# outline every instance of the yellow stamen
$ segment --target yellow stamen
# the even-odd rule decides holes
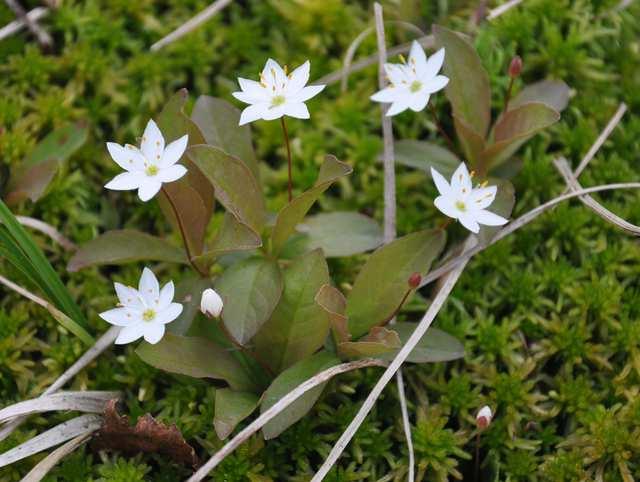
[[[399,54],[399,57],[402,63],[405,64],[406,64],[406,60],[404,56],[401,54]]]

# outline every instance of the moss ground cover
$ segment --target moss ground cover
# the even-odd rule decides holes
[[[486,402],[496,409],[494,421],[480,439],[484,480],[588,480],[600,474],[605,481],[640,479],[640,246],[576,202],[564,204],[477,257],[465,272],[435,325],[464,341],[466,358],[458,362],[405,368],[419,480],[473,479],[474,412]],[[231,99],[236,76],[254,77],[268,55],[292,66],[311,59],[312,78],[337,70],[350,43],[372,21],[369,2],[295,0],[237,2],[197,31],[155,54],[148,51],[149,45],[207,5],[207,1],[67,2],[47,21],[57,43],[52,54],[44,54],[24,35],[0,42],[0,147],[2,171],[13,170],[51,129],[75,120],[89,125],[89,139],[38,203],[20,205],[19,212],[47,221],[79,244],[108,229],[136,226],[161,234],[170,231],[156,204],[137,203],[134,193],[111,195],[100,188],[118,169],[108,158],[103,140],[133,138],[177,88]],[[639,178],[640,122],[634,114],[640,106],[640,7],[636,2],[618,13],[615,1],[527,0],[494,22],[471,28],[468,22],[477,2],[387,2],[384,13],[389,20],[407,20],[426,30],[433,21],[471,33],[492,81],[494,115],[501,108],[509,61],[516,52],[524,58],[524,81],[560,78],[572,88],[572,98],[559,123],[522,149],[523,172],[516,180],[516,216],[565,189],[551,161],[562,154],[575,166],[622,100],[631,110],[580,179],[585,186]],[[381,146],[378,107],[365,99],[376,90],[376,69],[371,67],[350,77],[346,93],[331,85],[324,97],[310,100],[311,121],[288,123],[293,144],[295,186],[300,190],[312,184],[325,153],[333,153],[354,166],[354,174],[321,200],[319,209],[358,210],[382,219],[382,169],[377,159]],[[348,423],[380,372],[372,368],[333,380],[315,411],[274,440],[265,442],[257,435],[213,472],[217,481],[306,480]],[[139,360],[131,347],[112,349],[73,381],[73,389],[124,389],[127,409],[133,417],[149,412],[177,425],[203,455],[220,446],[212,426],[215,392],[211,384],[162,374]],[[37,395],[83,352],[83,344],[62,330],[47,312],[3,289],[0,304],[0,405]],[[389,387],[357,435],[329,480],[405,480],[406,455],[395,387]],[[66,459],[46,480],[180,480],[190,472],[155,456],[128,458],[82,450]],[[96,314],[113,305],[111,279],[134,284],[139,272],[138,265],[63,272],[69,255],[45,238],[37,238],[88,317],[94,334],[107,328]],[[418,171],[398,168],[399,233],[416,231],[440,216],[432,203],[436,188]],[[279,124],[259,122],[252,127],[272,211],[285,203],[287,176]],[[428,139],[443,144],[427,113],[394,118],[396,139]],[[629,221],[640,225],[640,194],[617,191],[599,196],[606,206]],[[0,445],[2,452],[62,418],[36,417]],[[354,278],[363,257],[331,260],[331,272],[338,286]],[[36,461],[35,457],[0,471],[1,480],[19,480]],[[427,302],[414,300],[400,316],[415,321]],[[448,102],[443,96],[435,98],[439,114],[451,132]],[[390,27],[389,39],[396,43],[409,40],[409,33]],[[374,52],[376,40],[370,35],[359,49],[360,55]],[[13,14],[0,5],[0,24],[10,21]],[[1,273],[12,279],[21,279],[5,262]],[[158,266],[159,271],[179,279],[178,269]]]

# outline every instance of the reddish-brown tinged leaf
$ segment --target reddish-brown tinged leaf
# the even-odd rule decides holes
[[[464,347],[462,343],[452,336],[445,332],[437,328],[431,327],[408,356],[407,361],[414,363],[429,363],[455,360],[464,357]],[[406,342],[418,325],[417,323],[403,322],[398,322],[391,327],[398,335],[403,345]],[[379,358],[390,361],[397,355],[397,349],[381,355],[380,354]]]
[[[104,414],[104,422],[91,443],[91,447],[96,450],[111,450],[133,455],[141,452],[160,454],[178,463],[195,467],[199,466],[199,461],[194,449],[185,440],[178,428],[173,424],[169,426],[157,421],[154,417],[147,413],[138,419],[135,426],[131,426],[128,416],[119,414],[117,408],[118,400],[108,401]]]
[[[509,104],[511,110],[526,103],[534,102],[538,102],[546,104],[558,112],[562,112],[566,107],[569,101],[570,89],[564,82],[555,80],[544,80],[526,86],[517,94]]]
[[[163,261],[177,263],[188,263],[183,250],[172,245],[163,239],[135,230],[115,230],[106,232],[81,246],[69,261],[67,268],[71,273],[90,266],[111,265],[119,265],[143,260],[152,261]]]
[[[445,91],[452,105],[454,115],[462,119],[481,139],[486,136],[490,123],[491,94],[489,81],[489,77],[474,47],[464,38],[460,34],[435,24],[433,30],[437,45],[445,48],[444,73],[450,79]]]
[[[239,423],[250,415],[256,409],[259,404],[260,400],[256,394],[248,392],[239,392],[228,389],[217,389],[215,397],[214,428],[218,437],[222,440],[228,437]]]
[[[378,356],[385,353],[396,350],[401,347],[401,342],[399,336],[394,330],[383,327],[373,327],[367,336],[356,342],[343,342],[338,345],[338,349],[341,356],[352,359]]]
[[[262,239],[251,227],[241,222],[232,214],[226,213],[221,226],[216,236],[203,254],[195,258],[195,262],[211,263],[218,257],[225,254],[241,251],[247,251],[259,248],[262,244]]]
[[[347,302],[343,294],[336,288],[328,284],[324,284],[318,291],[315,297],[315,302],[328,313],[329,318],[336,343],[348,341],[351,336],[348,330],[347,322],[347,318],[345,314]]]
[[[454,114],[454,125],[461,145],[469,163],[471,166],[476,167],[482,158],[486,143],[483,137],[478,134],[463,120]]]

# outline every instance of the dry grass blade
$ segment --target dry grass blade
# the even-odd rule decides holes
[[[208,7],[196,15],[166,36],[155,43],[150,47],[150,51],[156,51],[169,44],[175,41],[194,30],[207,21],[222,10],[232,2],[232,0],[217,0]]]
[[[91,436],[92,432],[89,432],[72,439],[63,445],[53,451],[36,465],[20,482],[39,482],[52,470],[55,465],[66,456],[74,451],[88,440]]]
[[[102,415],[82,415],[61,424],[47,431],[0,455],[0,468],[8,465],[45,450],[71,439],[79,436],[89,434],[100,428],[103,419]]]
[[[410,337],[380,378],[364,402],[357,414],[332,449],[328,457],[310,482],[319,482],[323,480],[340,456],[376,402],[378,398],[395,373],[425,334],[452,290],[467,263],[467,258],[447,274],[439,290],[422,319]]]
[[[487,20],[492,20],[498,17],[503,14],[507,11],[515,7],[520,4],[524,0],[511,0],[489,11],[487,16]]]
[[[0,41],[11,36],[23,29],[26,25],[25,18],[19,18],[11,22],[0,29]],[[27,19],[33,22],[36,22],[45,17],[50,13],[50,9],[43,7],[37,7],[30,11],[26,15],[26,19]]]
[[[340,364],[323,371],[299,385],[258,417],[217,452],[195,473],[189,478],[187,482],[197,482],[202,480],[221,462],[245,441],[305,393],[315,387],[342,373],[366,367],[383,367],[387,366],[386,362],[376,359],[363,359],[356,361]]]
[[[83,369],[109,347],[115,340],[120,330],[120,327],[112,327],[99,338],[93,346],[89,349],[70,367],[47,389],[44,392],[42,396],[48,395],[57,391],[62,387],[79,372]],[[26,420],[27,416],[20,416],[0,427],[0,441],[5,439]]]
[[[41,47],[48,49],[52,47],[53,43],[52,37],[32,19],[27,12],[17,0],[5,0],[6,4],[32,33],[36,38]]]
[[[77,249],[77,245],[63,235],[52,226],[40,220],[34,218],[23,216],[16,216],[16,219],[23,225],[43,233],[59,244],[68,251],[74,251]]]

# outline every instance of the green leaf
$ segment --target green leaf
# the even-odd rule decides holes
[[[358,341],[352,342],[351,341],[339,343],[338,346],[339,353],[344,357],[354,359],[378,356],[393,351],[397,351],[401,346],[401,340],[395,330],[395,324],[394,329],[390,329],[382,327],[373,327],[367,336]]]
[[[215,197],[223,206],[241,222],[252,228],[256,233],[260,233],[264,225],[266,214],[264,202],[260,187],[256,179],[243,162],[218,148],[206,145],[199,145],[188,148],[188,155],[214,187]]]
[[[2,254],[10,256],[8,260],[20,270],[47,295],[48,299],[70,319],[54,315],[58,321],[66,323],[65,326],[88,345],[94,344],[94,340],[85,328],[87,324],[82,312],[71,296],[62,281],[40,249],[4,203],[0,199],[0,229],[1,233],[0,242]]]
[[[509,219],[515,204],[515,190],[512,184],[508,180],[496,179],[491,178],[488,185],[497,185],[497,190],[496,197],[491,205],[486,209],[505,218]],[[503,227],[501,226],[487,226],[481,225],[478,235],[479,243],[487,245],[491,240]]]
[[[215,397],[214,426],[216,433],[220,440],[226,439],[240,422],[249,416],[256,409],[259,404],[259,397],[253,393],[247,392],[240,392],[229,389],[217,389]]]
[[[482,158],[486,145],[485,139],[477,133],[463,120],[454,114],[454,123],[457,134],[465,155],[472,166],[476,167]]]
[[[322,371],[340,363],[339,359],[334,355],[326,351],[322,351],[297,363],[280,374],[272,383],[264,394],[261,407],[262,414],[278,401],[302,383]],[[313,406],[321,394],[326,382],[307,392],[263,427],[263,433],[266,440],[274,438],[303,417]]]
[[[70,272],[75,272],[87,267],[105,265],[119,265],[143,260],[162,261],[177,263],[188,263],[184,251],[172,245],[163,239],[135,230],[116,230],[109,231],[86,243],[80,247],[69,261],[67,268]]]
[[[452,105],[454,115],[461,119],[481,138],[485,137],[490,124],[491,95],[489,77],[474,47],[464,38],[460,34],[435,24],[433,30],[437,46],[445,48],[444,73],[450,79],[446,89],[446,94]]]
[[[424,230],[399,238],[375,251],[361,270],[347,299],[347,311],[349,331],[355,339],[368,332],[371,327],[391,318],[408,290],[408,279],[414,272],[427,273],[432,262],[442,249],[445,241],[445,233],[441,230]]]
[[[84,123],[74,123],[55,130],[38,143],[26,160],[12,175],[7,190],[6,201],[10,206],[26,199],[36,202],[44,193],[61,166],[86,142],[88,135],[88,129]]]
[[[408,362],[417,363],[430,363],[456,360],[464,357],[464,346],[457,339],[445,332],[436,328],[431,327],[414,348],[407,359]],[[399,335],[402,345],[405,344],[417,326],[417,323],[399,322],[392,326],[393,330]],[[381,355],[379,358],[390,361],[396,356],[398,350]]]
[[[233,356],[230,351],[204,338],[179,336],[171,333],[166,333],[160,342],[154,345],[144,342],[137,348],[136,352],[143,361],[156,368],[169,372],[197,378],[210,378],[226,381],[232,389],[240,391],[253,391],[256,387],[244,370],[241,364]]]
[[[227,101],[202,94],[197,100],[192,111],[191,118],[200,129],[205,139],[207,144],[221,149],[225,152],[241,160],[251,171],[255,178],[259,180],[259,170],[251,138],[251,131],[249,125],[239,126],[240,110],[235,107]]]
[[[488,165],[496,166],[504,162],[519,149],[521,145],[541,130],[553,124],[559,120],[560,114],[548,105],[541,103],[532,102],[520,106],[508,112],[498,120],[494,128],[494,143],[486,148],[483,157]]]
[[[283,289],[283,281],[281,273],[276,261],[260,258],[252,258],[237,263],[226,270],[216,281],[215,288],[223,299],[224,305],[222,316],[225,327],[237,342],[244,346],[257,332],[260,328],[271,316],[281,297]]]
[[[347,319],[345,314],[346,310],[347,301],[342,293],[336,288],[328,284],[324,284],[318,291],[315,297],[315,301],[328,315],[332,330],[334,334],[334,340],[338,343],[349,340],[351,336],[348,330]]]
[[[336,180],[351,173],[352,169],[349,165],[340,161],[334,156],[328,155],[320,169],[319,175],[314,187],[303,193],[295,198],[282,209],[278,214],[272,234],[272,252],[277,255],[285,243],[294,232],[298,224],[301,223],[309,210],[323,192],[327,190]]]
[[[510,111],[527,103],[533,102],[544,103],[558,112],[562,112],[568,104],[570,92],[569,88],[564,82],[553,80],[544,80],[526,86],[515,96],[509,104]]]
[[[175,287],[175,294],[174,301],[183,304],[183,310],[179,317],[167,325],[167,330],[172,333],[178,335],[186,335],[191,327],[194,319],[199,314],[201,297],[204,290],[213,286],[213,282],[210,279],[198,277],[187,277],[178,282]]]
[[[349,256],[369,251],[379,247],[383,241],[382,229],[374,219],[356,212],[334,212],[332,213],[324,213],[308,217],[303,223],[298,225],[297,230],[307,235],[306,245],[308,249],[321,248],[327,257],[338,257]]]
[[[326,261],[320,250],[315,250],[294,260],[284,272],[284,288],[281,299],[271,317],[262,327],[253,340],[260,358],[267,361],[274,372],[279,372],[310,355],[322,347],[330,329],[329,319],[325,311],[316,304],[314,299],[319,289],[329,281],[329,273]]]
[[[396,142],[394,148],[396,163],[421,170],[430,178],[432,167],[444,176],[449,178],[460,164],[460,161],[457,156],[441,146],[426,141],[410,140],[401,140]]]
[[[248,251],[259,248],[262,244],[262,239],[253,229],[237,220],[233,215],[226,213],[216,237],[206,251],[202,255],[195,258],[195,261],[200,261],[210,263],[218,257],[222,255],[242,251]]]

